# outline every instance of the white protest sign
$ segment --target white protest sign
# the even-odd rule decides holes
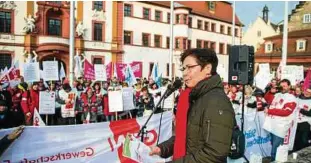
[[[40,91],[39,96],[39,114],[55,114],[55,92],[52,92]]]
[[[123,111],[123,102],[122,91],[108,91],[108,96],[109,112],[114,112]]]
[[[33,82],[40,81],[40,76],[39,63],[37,62],[33,62],[35,63],[24,63],[23,68],[24,71],[23,72],[24,80],[27,82]]]
[[[44,73],[43,79],[46,81],[60,80],[59,79],[58,62],[56,61],[45,61],[41,64],[43,64],[43,75]]]
[[[298,83],[302,81],[304,81],[304,67],[302,66],[296,66],[296,74],[295,72],[296,76],[296,83]]]
[[[254,85],[262,90],[265,90],[266,87],[272,79],[272,77],[270,73],[266,73],[262,71],[259,71],[254,78]]]
[[[174,94],[173,92],[170,96],[165,99],[164,100],[164,107],[162,108],[168,109],[172,109],[174,106]],[[163,96],[167,89],[166,87],[162,87],[161,90],[161,96]],[[162,102],[161,105],[162,107]]]
[[[265,63],[263,64],[259,64],[259,71],[266,72],[264,73],[269,73],[270,75],[270,67],[269,63]]]
[[[123,96],[123,110],[126,111],[131,110],[135,108],[134,105],[134,99],[133,88],[131,87],[127,88],[123,88],[122,92]]]
[[[303,70],[303,66],[288,65],[290,66],[286,66],[282,67],[282,71],[281,76],[282,79],[288,79],[291,83],[291,85],[294,85],[303,80],[304,80]]]
[[[107,81],[106,68],[107,67],[103,64],[94,64],[95,75],[95,79],[99,81]]]

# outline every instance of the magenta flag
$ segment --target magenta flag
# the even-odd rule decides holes
[[[310,80],[311,74],[311,70],[308,70],[307,73],[306,77],[304,81],[303,88],[305,90],[309,88],[310,86]]]
[[[111,79],[112,77],[111,73],[112,71],[112,62],[110,62],[110,63],[106,65],[106,69],[107,79]]]
[[[89,63],[87,59],[85,59],[84,64],[84,78],[88,80],[95,80],[95,75],[94,66],[90,63]]]
[[[130,64],[130,65],[134,74],[136,78],[142,78],[142,62],[137,62],[135,61]]]
[[[126,80],[125,79],[125,74],[126,64],[122,63],[116,63],[116,67],[118,79],[122,81]]]

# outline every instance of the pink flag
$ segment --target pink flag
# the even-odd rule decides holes
[[[130,64],[133,72],[136,78],[141,78],[142,76],[142,62],[133,62]]]
[[[117,75],[119,80],[124,81],[125,79],[125,70],[127,65],[123,63],[116,63]]]
[[[95,75],[94,66],[86,60],[84,62],[84,78],[88,80],[95,80]]]
[[[112,77],[112,73],[111,75],[112,69],[112,62],[110,62],[107,66],[106,64],[106,69],[107,79],[111,79]]]
[[[311,70],[308,70],[307,73],[306,78],[304,80],[303,89],[305,90],[309,88],[310,86],[310,80],[311,74]]]

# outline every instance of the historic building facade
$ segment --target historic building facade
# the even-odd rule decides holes
[[[170,24],[169,26],[170,2],[102,1],[79,1],[75,3],[75,18],[76,22],[75,43],[75,54],[83,55],[89,62],[106,64],[110,62],[120,62],[129,63],[133,61],[139,61],[143,63],[143,76],[146,77],[151,73],[152,66],[156,63],[158,63],[163,76],[168,76]],[[21,66],[28,55],[37,56],[37,60],[40,62],[48,60],[56,60],[64,65],[68,75],[69,70],[69,44],[70,2],[50,1],[2,1],[0,5],[0,68],[9,67],[18,60]],[[173,71],[174,75],[180,76],[179,65],[180,65],[179,58],[181,52],[186,48],[205,47],[214,48],[216,52],[219,56],[220,62],[227,70],[228,62],[228,48],[232,43],[232,35],[235,35],[235,44],[240,44],[242,24],[236,16],[236,28],[232,30],[232,7],[230,3],[226,2],[187,2],[175,2],[174,15],[174,38]]]

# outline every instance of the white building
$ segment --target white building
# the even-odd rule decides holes
[[[170,1],[154,2],[118,1],[79,1],[75,3],[76,9],[75,15],[76,25],[82,28],[84,32],[80,37],[76,32],[75,41],[75,54],[85,54],[86,59],[93,63],[101,63],[106,64],[110,62],[116,63],[120,62],[129,63],[133,61],[141,61],[143,64],[143,77],[148,77],[151,72],[153,64],[158,63],[161,72],[164,77],[168,77],[169,49],[169,44],[170,27],[169,23]],[[0,1],[0,69],[11,66],[13,62],[19,60],[22,69],[22,64],[26,60],[24,54],[38,54],[38,61],[56,60],[64,64],[68,76],[69,70],[69,39],[70,1]],[[179,57],[182,51],[187,48],[214,48],[219,57],[220,63],[224,65],[226,70],[228,70],[228,48],[232,43],[232,34],[235,33],[235,43],[240,45],[242,24],[236,16],[236,28],[233,32],[232,25],[232,7],[230,3],[213,1],[207,2],[202,1],[198,2],[186,1],[175,3],[174,38],[173,75],[177,76],[181,76],[179,69]],[[35,20],[33,31],[23,31],[26,26],[26,20],[31,24],[31,19]],[[26,18],[30,15],[29,19]]]
[[[260,46],[264,41],[264,38],[280,34],[281,30],[280,24],[276,24],[272,23],[269,19],[269,10],[267,6],[265,6],[262,11],[263,13],[262,17],[258,16],[254,22],[250,24],[248,28],[242,37],[242,44],[251,45],[249,46],[254,46],[255,52],[257,51]]]

